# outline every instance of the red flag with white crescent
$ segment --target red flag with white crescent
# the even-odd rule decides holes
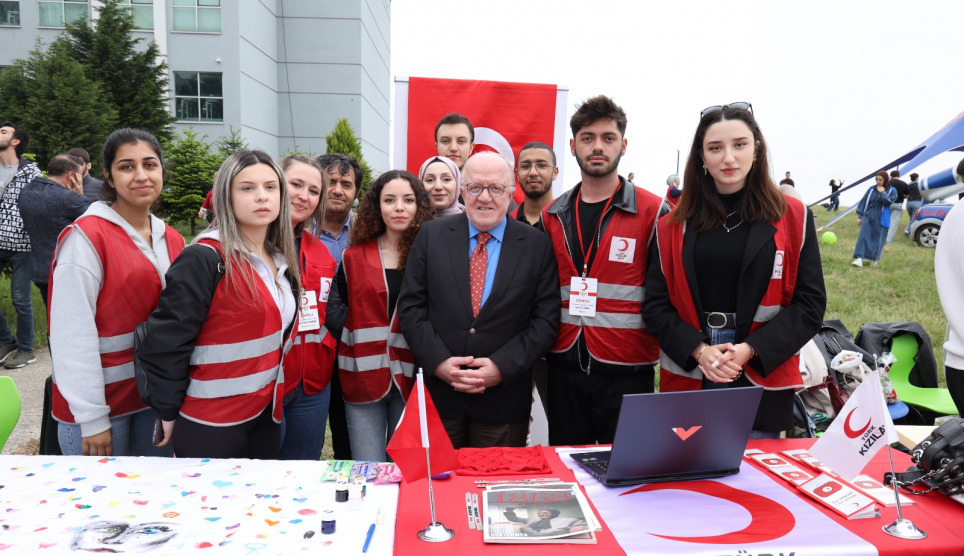
[[[514,165],[519,150],[528,142],[540,141],[553,146],[556,111],[556,85],[469,80],[440,79],[411,77],[409,81],[408,105],[407,152],[406,168],[414,174],[426,159],[437,154],[434,138],[435,127],[441,117],[452,112],[460,113],[471,121],[475,130],[475,152],[488,150],[497,152]],[[515,201],[520,204],[524,199],[521,187],[515,187]],[[566,154],[557,152],[557,157]]]

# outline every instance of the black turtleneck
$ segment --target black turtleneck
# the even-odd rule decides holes
[[[698,234],[694,245],[695,267],[699,282],[698,286],[703,311],[736,312],[741,268],[746,244],[749,236],[749,222],[742,221],[737,208],[743,204],[744,189],[735,193],[719,196],[725,208],[727,214],[738,212],[725,218],[725,227],[721,224]]]

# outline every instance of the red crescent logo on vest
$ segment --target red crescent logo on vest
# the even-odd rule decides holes
[[[853,415],[857,408],[853,408],[848,414],[844,423],[844,433],[850,438],[857,438],[863,434],[871,426],[871,421],[869,418],[866,424],[858,430],[856,430],[852,427],[850,422]]]
[[[775,501],[760,495],[734,488],[716,481],[695,481],[691,482],[675,482],[646,484],[626,492],[619,496],[636,493],[661,490],[683,490],[711,496],[737,504],[747,510],[751,516],[751,522],[744,529],[720,535],[683,537],[664,535],[648,532],[651,535],[675,541],[705,544],[738,544],[763,542],[778,539],[788,534],[795,526],[795,519],[791,511]]]
[[[616,248],[620,251],[625,251],[628,249],[629,245],[628,241],[624,239],[619,239],[619,244],[622,245]]]

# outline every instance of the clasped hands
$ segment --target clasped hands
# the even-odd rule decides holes
[[[482,357],[478,358],[470,356],[454,356],[446,359],[439,364],[435,370],[435,375],[453,387],[454,391],[470,394],[482,394],[486,388],[490,388],[502,382],[501,372],[496,364],[491,359]]]
[[[709,381],[721,383],[734,381],[742,374],[743,368],[746,364],[755,354],[755,350],[747,342],[737,344],[729,343],[713,345],[702,343],[696,348],[692,354],[703,374]]]

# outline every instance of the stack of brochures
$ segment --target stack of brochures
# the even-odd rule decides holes
[[[538,484],[498,484],[488,485],[484,494],[483,510],[484,526],[484,543],[580,543],[593,544],[597,542],[595,533],[601,529],[600,523],[577,483],[560,483]]]

